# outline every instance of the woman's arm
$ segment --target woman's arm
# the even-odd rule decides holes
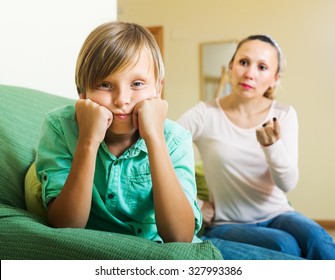
[[[263,150],[267,161],[272,178],[277,186],[285,192],[290,191],[296,187],[299,178],[298,165],[298,122],[296,112],[291,106],[286,116],[280,122],[280,136],[278,140],[274,143],[270,145],[263,146]],[[279,126],[279,120],[275,121],[278,122],[277,126]],[[265,126],[269,129],[272,128]]]

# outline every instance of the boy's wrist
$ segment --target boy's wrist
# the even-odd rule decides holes
[[[97,141],[85,139],[86,140],[80,140],[79,138],[77,145],[77,149],[82,149],[88,151],[97,151],[100,145],[101,144]]]
[[[143,138],[147,146],[152,145],[162,145],[162,143],[165,143],[165,137],[163,133],[161,135],[157,134],[158,135],[151,134],[144,138]]]

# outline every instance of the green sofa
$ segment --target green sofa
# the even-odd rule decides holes
[[[62,260],[69,259],[86,259],[90,260],[101,259],[140,260],[167,259],[172,260],[189,259],[193,260],[200,259],[206,260],[222,258],[218,250],[208,241],[199,244],[181,243],[172,243],[160,244],[134,236],[84,229],[76,229],[70,228],[56,229],[48,226],[46,220],[43,216],[34,214],[26,209],[24,186],[25,175],[34,159],[44,113],[53,108],[75,102],[73,100],[26,88],[4,85],[0,85],[0,223],[0,259],[5,260],[32,259],[45,260],[58,259]]]

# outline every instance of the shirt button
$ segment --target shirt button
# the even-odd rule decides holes
[[[108,194],[107,198],[108,196],[108,199],[113,199],[114,198],[114,194]]]

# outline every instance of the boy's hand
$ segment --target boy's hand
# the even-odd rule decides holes
[[[139,129],[140,136],[146,141],[149,137],[153,137],[162,135],[164,130],[164,124],[166,117],[168,109],[168,105],[167,101],[163,100],[158,95],[158,97],[147,99],[140,102],[134,107],[133,113],[133,117],[134,127]]]
[[[273,120],[263,124],[263,127],[256,130],[256,136],[259,143],[263,146],[269,146],[275,143],[280,137],[280,126],[278,120],[274,117]]]
[[[76,119],[78,123],[79,131],[79,141],[87,141],[90,145],[91,143],[99,145],[103,141],[105,137],[106,131],[111,124],[113,120],[113,114],[106,108],[94,102],[89,99],[79,99],[76,103],[75,110],[76,108]]]

